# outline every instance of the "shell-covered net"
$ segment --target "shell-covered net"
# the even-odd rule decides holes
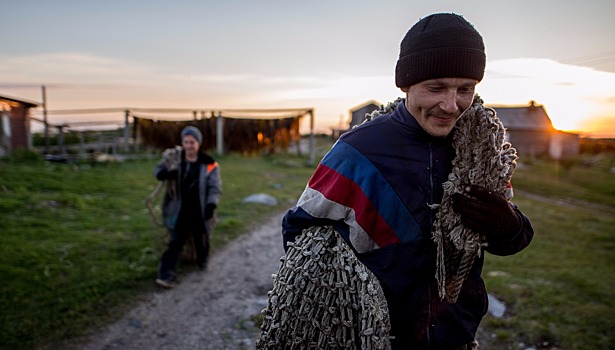
[[[286,255],[281,258],[281,266],[277,275],[273,275],[274,284],[272,289],[268,294],[268,307],[261,312],[264,314],[260,337],[256,343],[258,349],[390,349],[389,331],[390,325],[388,309],[385,297],[377,278],[359,261],[352,250],[340,235],[331,226],[307,228],[295,241],[290,243]]]

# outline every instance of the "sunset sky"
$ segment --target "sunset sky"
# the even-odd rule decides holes
[[[487,52],[486,76],[476,89],[488,105],[527,105],[531,99],[544,106],[557,129],[575,131],[589,137],[615,137],[615,0],[565,1],[489,1],[455,0],[411,1],[313,0],[309,1],[189,0],[162,1],[152,0],[92,1],[74,0],[0,0],[0,32],[4,37],[0,51],[0,94],[41,102],[41,84],[47,88],[48,110],[119,107],[203,109],[226,108],[315,108],[316,130],[324,133],[348,120],[350,109],[372,99],[384,104],[403,94],[394,86],[394,70],[401,40],[409,28],[422,17],[435,12],[456,12],[469,20],[483,36]],[[123,114],[109,116],[50,116],[53,123],[97,118],[123,120]]]

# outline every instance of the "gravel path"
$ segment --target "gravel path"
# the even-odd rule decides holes
[[[257,314],[267,305],[267,293],[272,287],[271,275],[278,271],[282,254],[281,223],[283,212],[273,216],[270,220],[260,227],[230,243],[210,258],[206,272],[195,272],[182,276],[180,284],[176,288],[169,290],[161,289],[146,296],[145,301],[133,308],[120,320],[102,329],[77,349],[83,350],[134,349],[163,349],[167,350],[194,349],[214,350],[229,349],[254,349],[254,343],[260,331],[250,319]]]
[[[277,273],[283,253],[281,237],[281,222],[284,212],[275,215],[263,225],[231,242],[211,257],[206,272],[194,272],[181,276],[181,282],[176,288],[168,290],[160,288],[146,295],[118,321],[104,327],[84,341],[80,341],[77,346],[67,346],[71,349],[80,350],[109,350],[114,349],[129,350],[154,349],[177,350],[199,349],[204,350],[252,350],[260,332],[252,320],[267,305],[267,293],[272,287],[272,274]],[[489,345],[491,338],[479,330],[478,338],[482,345]]]

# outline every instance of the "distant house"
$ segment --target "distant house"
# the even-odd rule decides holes
[[[372,100],[360,105],[355,107],[350,110],[351,118],[350,125],[350,129],[357,125],[361,124],[365,119],[366,115],[380,108],[380,104],[373,100]]]
[[[23,100],[0,95],[0,156],[4,156],[14,150],[21,149],[30,149],[32,144],[30,129],[30,108],[38,107],[38,103]]]
[[[530,102],[529,106],[490,106],[496,110],[498,117],[506,129],[508,141],[511,143],[521,157],[533,157],[547,155],[554,159],[562,159],[579,154],[579,135],[556,130],[553,126],[551,121],[545,110],[544,106],[536,104],[535,100]]]
[[[332,135],[335,140],[342,134],[363,122],[367,114],[368,114],[380,108],[380,104],[373,100],[364,103],[349,110],[350,116],[350,122],[348,128],[334,129],[332,131]]]

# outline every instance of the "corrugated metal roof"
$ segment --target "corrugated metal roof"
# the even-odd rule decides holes
[[[495,109],[498,117],[502,122],[505,127],[509,130],[537,130],[550,131],[554,129],[551,121],[542,105],[537,105],[532,101],[529,106],[490,106]]]

